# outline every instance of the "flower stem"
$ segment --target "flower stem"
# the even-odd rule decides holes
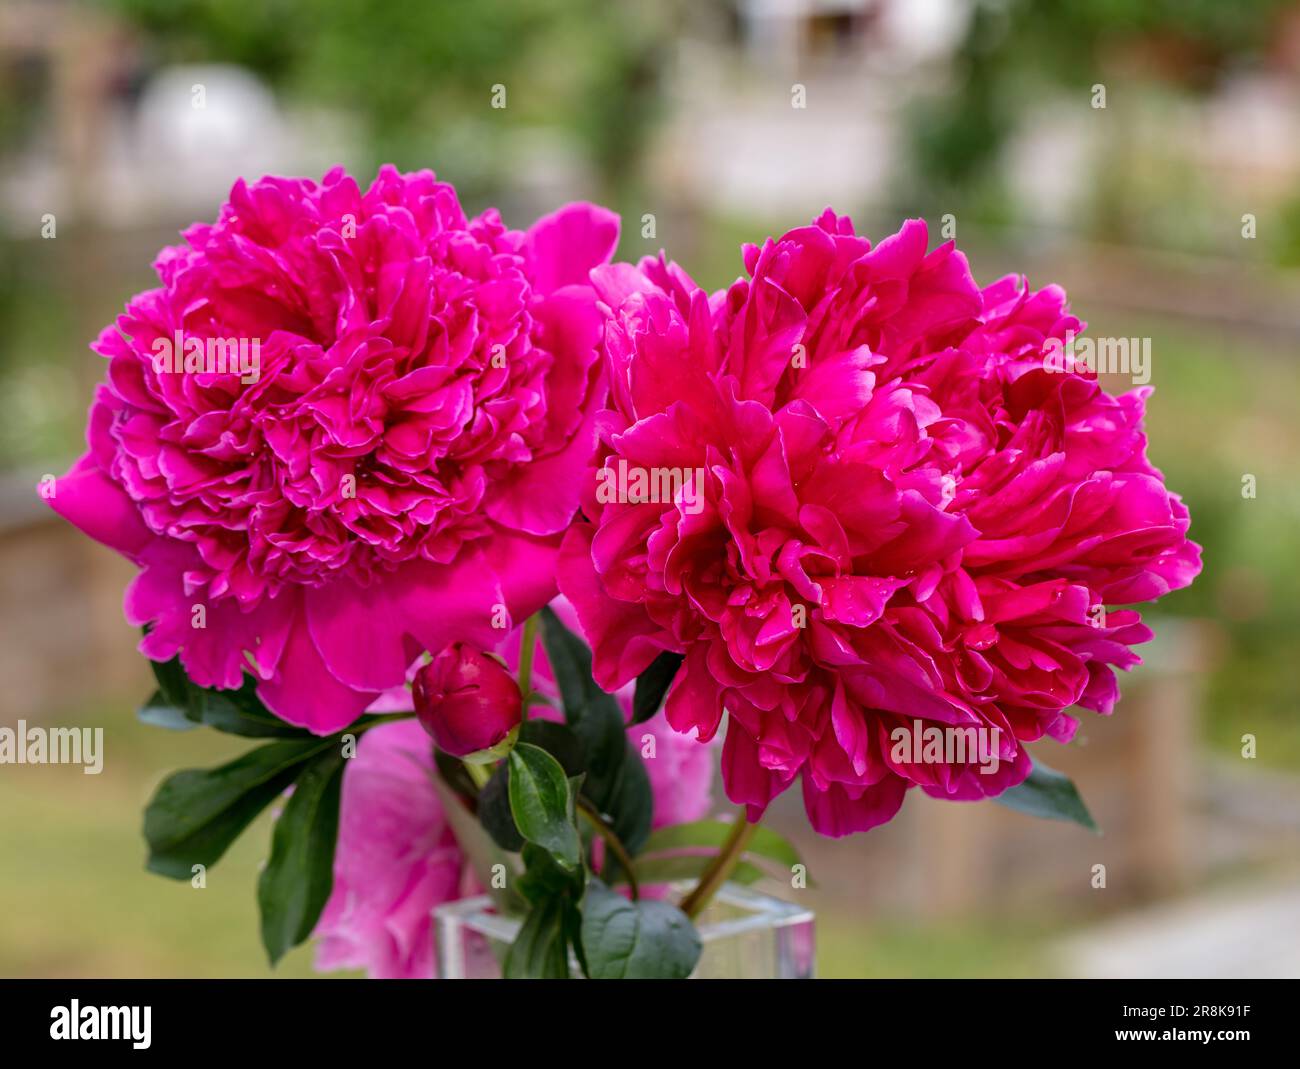
[[[529,617],[523,628],[519,657],[518,683],[526,717],[531,693],[531,680],[540,612]]]
[[[576,809],[585,816],[605,842],[626,874],[629,889],[633,900],[639,899],[639,889],[631,858],[616,832],[608,824],[596,809],[586,799],[579,797],[576,802]]]
[[[466,762],[461,762],[477,789],[481,791],[490,779],[493,773],[495,765]]]
[[[758,822],[750,823],[742,810],[734,822],[726,839],[711,863],[702,874],[697,884],[680,903],[681,910],[690,918],[694,919],[708,904],[733,871],[758,827]]]

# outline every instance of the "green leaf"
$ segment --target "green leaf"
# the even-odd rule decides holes
[[[159,692],[164,700],[173,707],[189,713],[191,709],[190,693],[193,685],[186,674],[179,658],[174,656],[170,661],[162,662],[150,660],[149,663],[159,687]],[[197,714],[190,716],[197,721]]]
[[[577,869],[581,859],[581,849],[578,834],[570,815],[571,805],[569,784],[562,766],[545,751],[531,744],[521,743],[512,750],[509,757],[508,796],[515,824],[523,838],[547,849],[561,866],[570,870]]]
[[[588,965],[581,939],[582,914],[578,901],[571,897],[567,897],[563,900],[562,929],[567,946],[571,947],[582,975],[588,975]],[[582,893],[580,888],[578,895],[579,901]]]
[[[158,689],[137,711],[137,716],[140,721],[149,725],[177,731],[191,730],[198,726],[197,722],[189,717],[184,710],[170,703]]]
[[[683,979],[689,976],[698,961],[702,947],[698,934],[684,913],[665,902],[651,900],[629,901],[594,878],[589,884],[582,906],[581,938],[588,975],[594,979],[652,978]]]
[[[684,660],[682,655],[666,651],[657,656],[638,677],[635,685],[632,724],[640,724],[657,713],[670,686]]]
[[[568,904],[563,898],[549,898],[538,903],[529,912],[507,954],[502,973],[506,979],[552,979],[569,977],[568,955],[565,928],[565,915]]]
[[[462,762],[441,751],[435,751],[435,759],[444,781],[470,800],[481,827],[499,849],[512,853],[520,851],[525,841],[517,829],[509,801],[509,763],[500,763],[481,790],[475,787]],[[563,724],[545,721],[527,721],[522,726],[517,740],[533,744],[557,757],[566,772],[582,766],[581,747],[575,736]]]
[[[583,792],[602,813],[629,853],[634,856],[641,851],[650,833],[653,814],[653,794],[647,770],[632,743],[625,737],[621,757],[613,761],[612,766],[592,760]]]
[[[569,797],[568,814],[570,822],[577,827],[577,800],[581,793],[585,780],[585,773],[577,773],[579,774],[566,776],[569,788]]]
[[[1035,761],[1029,776],[1020,784],[1005,791],[993,800],[1007,807],[1033,816],[1072,822],[1099,833],[1098,828],[1073,782],[1063,774]]]
[[[201,723],[226,733],[255,738],[312,738],[311,733],[287,723],[270,712],[256,695],[257,680],[245,673],[241,687],[231,690],[200,687],[189,679],[178,657],[166,662],[150,662],[160,688],[139,711],[138,716],[143,722],[181,731],[187,721],[192,725]]]
[[[723,845],[732,830],[731,823],[713,820],[703,820],[694,822],[674,825],[659,829],[650,836],[642,852],[647,855],[692,848],[717,848]],[[786,869],[802,863],[799,853],[789,841],[768,826],[758,826],[744,851],[745,855],[765,858]]]
[[[586,759],[581,741],[567,725],[554,721],[535,719],[523,722],[518,741],[529,743],[550,753],[562,766],[567,776],[571,777],[583,771],[586,764]]]
[[[200,722],[222,732],[250,738],[312,738],[310,732],[287,723],[270,712],[256,695],[255,690],[257,683],[252,677],[245,675],[243,685],[238,690],[218,690],[198,687],[192,684],[197,718]]]
[[[299,775],[293,792],[275,825],[270,858],[260,877],[257,892],[263,942],[272,964],[310,935],[330,895],[339,818],[339,804],[345,759],[340,746],[334,745],[314,759]]]
[[[617,701],[597,686],[592,675],[592,654],[584,641],[566,627],[550,607],[541,609],[542,623],[542,641],[553,674],[559,687],[567,719],[572,724],[574,715],[602,697],[610,699],[617,709]]]
[[[697,881],[716,858],[713,854],[678,854],[674,855],[643,856],[633,862],[638,882],[642,886],[686,880]],[[759,868],[742,860],[728,877],[729,881],[748,885],[762,878],[764,874]]]
[[[583,793],[610,824],[630,854],[638,852],[649,835],[653,810],[653,797],[645,767],[628,738],[622,709],[615,697],[598,688],[591,676],[591,652],[581,639],[566,628],[551,610],[543,609],[543,644],[561,691],[567,724],[581,743],[586,762],[587,777]]]
[[[194,864],[213,865],[255,817],[293,782],[303,765],[329,748],[339,749],[336,740],[311,737],[304,741],[281,741],[259,747],[220,767],[207,770],[183,770],[172,775],[160,785],[145,810],[144,833],[150,851],[147,866],[150,871],[176,879],[190,879]]]
[[[520,854],[526,869],[516,882],[519,894],[529,902],[536,903],[552,898],[576,895],[580,897],[585,886],[586,875],[584,868],[565,870],[545,848],[528,842]]]
[[[509,852],[518,852],[523,846],[525,840],[518,830],[511,808],[509,793],[509,763],[502,763],[493,773],[488,781],[479,792],[477,802],[477,813],[480,824],[498,847]]]

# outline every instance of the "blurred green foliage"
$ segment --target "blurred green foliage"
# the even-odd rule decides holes
[[[900,178],[897,194],[908,211],[919,211],[938,202],[961,207],[992,224],[1003,220],[1008,205],[998,189],[997,165],[1006,144],[1025,114],[1051,90],[1072,91],[1085,101],[1093,85],[1115,79],[1154,90],[1199,93],[1215,88],[1225,74],[1255,65],[1271,42],[1279,13],[1291,6],[1286,0],[977,0],[965,38],[957,51],[945,91],[918,98],[912,105],[908,130],[911,170]],[[1109,238],[1133,237],[1135,212],[1123,210],[1132,177],[1117,167],[1101,171],[1091,228]],[[1110,160],[1125,160],[1126,123],[1113,122]]]
[[[454,137],[467,116],[484,127],[475,134],[488,153],[501,150],[493,138],[507,128],[531,125],[562,126],[579,141],[610,198],[636,171],[646,132],[658,111],[661,70],[677,3],[648,5],[622,0],[431,0],[417,3],[365,0],[101,0],[143,33],[159,62],[230,62],[253,70],[290,99],[346,110],[362,118],[370,167],[389,161],[404,169],[428,167],[438,140]],[[481,161],[479,171],[457,176],[459,185],[479,179],[487,193],[506,165],[501,158]],[[490,104],[494,85],[506,86],[507,107],[494,110]]]
[[[1300,664],[1295,655],[1300,628],[1300,561],[1293,532],[1300,517],[1300,486],[1294,479],[1294,458],[1300,455],[1300,366],[1288,352],[1239,335],[1229,326],[1215,327],[1088,309],[1088,318],[1115,336],[1151,336],[1154,393],[1148,402],[1149,455],[1187,504],[1192,518],[1191,537],[1203,546],[1203,573],[1193,585],[1161,601],[1159,613],[1196,617],[1214,622],[1217,647],[1207,651],[1206,741],[1223,756],[1240,757],[1241,734],[1251,732],[1260,739],[1259,761],[1270,766],[1300,768],[1300,720],[1295,716],[1294,696],[1300,693]],[[1256,497],[1243,497],[1243,475],[1257,478]]]
[[[0,389],[8,400],[6,418],[0,421],[0,469],[41,466],[47,471],[50,457],[64,462],[80,441],[89,396],[76,397],[75,355],[84,351],[86,340],[71,337],[68,328],[71,319],[66,292],[45,276],[38,256],[0,256],[0,349]],[[0,249],[9,248],[19,254],[22,246],[0,244]]]

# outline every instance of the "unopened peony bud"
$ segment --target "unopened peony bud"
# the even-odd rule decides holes
[[[414,708],[419,721],[440,749],[454,756],[480,763],[500,759],[513,746],[522,718],[522,698],[517,684],[503,665],[491,656],[460,643],[455,643],[446,648],[417,672],[413,685]]]

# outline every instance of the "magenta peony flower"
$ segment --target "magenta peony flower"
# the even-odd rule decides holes
[[[495,211],[467,220],[452,188],[427,171],[404,175],[386,166],[365,193],[339,168],[317,182],[276,177],[236,184],[216,223],[189,228],[186,246],[164,249],[155,264],[163,286],[137,296],[92,347],[110,362],[90,410],[87,454],[56,484],[52,507],[143,569],[125,597],[128,620],[152,626],[140,649],[156,661],[179,655],[190,677],[203,686],[236,687],[251,666],[263,701],[285,720],[324,734],[348,724],[383,690],[402,683],[415,654],[461,639],[486,647],[499,640],[502,612],[518,622],[551,598],[558,540],[576,508],[578,477],[594,445],[593,417],[604,391],[596,348],[601,326],[587,272],[608,259],[617,241],[617,217],[593,205],[570,204],[523,233],[506,229]]]
[[[517,683],[499,660],[460,643],[452,643],[416,672],[411,690],[416,717],[439,748],[452,755],[462,758],[492,750],[505,742],[507,752],[522,720],[522,698]],[[505,753],[495,753],[487,758],[500,758]]]
[[[600,268],[592,276],[609,314],[605,343],[612,407],[599,415],[600,466],[588,481],[582,521],[565,536],[559,580],[593,644],[596,680],[611,691],[638,675],[662,649],[686,655],[665,706],[672,726],[710,740],[729,711],[722,762],[727,793],[754,818],[799,776],[810,821],[819,832],[839,836],[890,820],[913,785],[938,798],[990,797],[1023,780],[1031,766],[1023,744],[1047,735],[1067,741],[1077,724],[1064,710],[1074,704],[1109,714],[1118,694],[1112,669],[1140,663],[1130,647],[1151,637],[1135,611],[1104,607],[1153,599],[1189,583],[1199,571],[1199,548],[1187,540],[1188,512],[1147,460],[1141,425],[1145,390],[1113,398],[1086,371],[1058,372],[1044,366],[1051,340],[1081,329],[1057,287],[1031,292],[1015,277],[979,290],[952,242],[927,253],[927,227],[915,220],[874,248],[831,211],[812,224],[743,251],[748,278],[711,297],[664,259]],[[966,750],[943,748],[958,733]]]
[[[345,768],[332,893],[314,932],[318,941],[316,968],[323,971],[360,967],[376,978],[430,978],[433,974],[434,937],[431,914],[436,905],[478,893],[478,888],[445,818],[431,778],[435,774],[431,741],[414,719],[374,727],[359,738],[357,754]],[[654,798],[654,827],[701,819],[709,811],[714,750],[668,728],[662,713],[629,730],[635,744],[648,734],[655,736],[655,757],[646,763]],[[534,679],[545,693],[555,696],[545,652],[538,643]],[[557,716],[556,712],[540,705],[532,715]],[[518,633],[509,640],[517,652]],[[561,600],[555,607],[568,617]]]

